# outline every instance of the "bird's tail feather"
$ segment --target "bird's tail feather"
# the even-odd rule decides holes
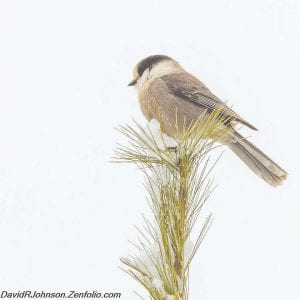
[[[287,172],[284,170],[259,149],[237,132],[232,133],[233,142],[229,143],[228,146],[252,171],[263,179],[268,183],[273,186],[277,186],[283,183],[283,182],[287,177]]]

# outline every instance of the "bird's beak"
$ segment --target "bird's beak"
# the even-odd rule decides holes
[[[138,80],[134,79],[127,85],[129,86],[133,86],[138,82],[136,81]]]

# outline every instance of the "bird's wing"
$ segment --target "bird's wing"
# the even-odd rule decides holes
[[[242,118],[217,97],[200,81],[195,77],[188,73],[184,72],[182,73],[178,73],[166,75],[162,76],[161,78],[167,87],[170,93],[175,96],[190,102],[198,106],[202,107],[210,112],[213,110],[221,107],[223,116],[245,125],[253,130],[257,130],[255,127]]]

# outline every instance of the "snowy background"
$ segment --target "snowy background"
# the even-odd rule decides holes
[[[190,283],[191,299],[215,300],[220,299],[292,300],[300,299],[299,277],[300,229],[299,162],[300,144],[298,138],[300,99],[299,79],[300,59],[300,4],[297,0],[215,1],[208,0],[194,1],[78,1],[70,0],[28,1],[0,1],[0,288],[16,291],[20,289],[41,289],[53,291],[64,291],[72,289],[122,292],[122,299],[136,299],[131,290],[143,291],[140,287],[118,268],[120,256],[125,256],[134,250],[127,240],[137,238],[132,224],[141,224],[141,211],[148,211],[142,177],[133,166],[109,164],[115,144],[125,140],[114,128],[121,124],[130,123],[132,118],[146,124],[138,106],[136,91],[126,86],[132,77],[132,70],[137,61],[151,54],[166,54],[180,61],[185,68],[205,82],[213,92],[233,106],[235,110],[258,128],[259,132],[244,131],[260,147],[290,173],[288,180],[282,187],[274,189],[250,172],[229,150],[225,152],[214,174],[218,186],[206,209],[214,214],[214,223],[193,264]]]

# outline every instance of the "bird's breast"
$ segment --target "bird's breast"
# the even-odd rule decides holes
[[[138,92],[139,94],[139,104],[142,112],[148,121],[154,118],[156,117],[153,114],[154,109],[155,105],[155,97],[153,92],[151,89],[151,82],[143,84],[144,85],[140,87]]]

